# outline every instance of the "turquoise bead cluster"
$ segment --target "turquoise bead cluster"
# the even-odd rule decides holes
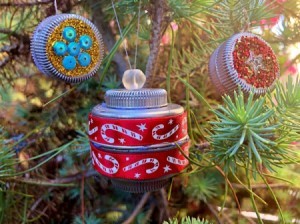
[[[73,27],[69,26],[68,26],[63,29],[62,35],[65,41],[56,41],[53,45],[53,50],[56,56],[63,56],[62,64],[65,69],[68,70],[72,70],[76,68],[78,62],[79,65],[85,67],[89,66],[91,62],[91,57],[88,53],[83,51],[91,49],[92,44],[92,40],[90,36],[88,35],[84,35],[80,36],[79,41],[75,43],[76,35],[76,31]]]

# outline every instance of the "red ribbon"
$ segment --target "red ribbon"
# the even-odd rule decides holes
[[[164,143],[176,142],[186,137],[187,137],[187,120],[186,113],[181,113],[183,114],[163,117],[158,117],[129,119],[105,117],[100,117],[89,113],[89,137],[91,141],[104,145],[117,146],[147,146]]]
[[[126,150],[110,150],[98,148],[91,142],[91,152],[92,162],[94,167],[99,173],[103,175],[111,178],[115,178],[131,180],[147,180],[154,179],[171,176],[180,172],[188,166],[188,161],[181,153],[175,145],[174,148],[162,150],[157,149],[153,150],[148,149],[144,151],[140,152],[135,152],[133,151],[129,152]],[[180,146],[185,153],[188,156],[189,141]]]

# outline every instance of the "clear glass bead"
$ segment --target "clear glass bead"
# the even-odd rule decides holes
[[[142,71],[138,69],[131,69],[125,71],[122,80],[123,84],[126,89],[129,90],[141,89],[145,83],[146,79],[146,77]]]

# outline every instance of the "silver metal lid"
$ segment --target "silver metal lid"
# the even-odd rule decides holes
[[[88,79],[94,75],[99,68],[103,58],[104,52],[103,41],[102,36],[99,32],[97,28],[92,22],[85,18],[81,16],[74,14],[59,14],[48,17],[39,24],[36,28],[31,39],[30,48],[33,60],[38,69],[47,76],[54,77],[61,79],[67,82],[74,83],[83,81]],[[99,58],[92,57],[92,61],[95,61],[94,65],[87,72],[81,65],[80,72],[76,75],[72,74],[71,76],[68,72],[73,72],[73,70],[60,69],[56,66],[61,64],[64,56],[56,56],[51,62],[50,57],[50,53],[47,47],[49,43],[62,40],[62,36],[54,36],[51,40],[50,35],[56,30],[60,30],[60,26],[65,23],[65,26],[71,26],[76,30],[77,28],[77,36],[80,34],[79,30],[81,29],[82,34],[86,34],[87,30],[86,30],[81,27],[88,27],[91,29],[89,31],[95,39],[90,49],[99,52]],[[63,42],[67,41],[64,38]],[[78,61],[76,63],[79,67]],[[70,21],[73,21],[72,25]],[[78,41],[79,37],[77,37]]]
[[[167,106],[167,94],[166,90],[162,89],[141,89],[131,90],[121,89],[117,89],[115,90],[108,90],[105,95],[105,99],[106,105],[109,108],[138,109],[155,108],[157,108]]]
[[[168,185],[171,181],[171,177],[166,177],[168,178],[149,180],[151,181],[136,181],[132,180],[132,181],[117,179],[111,179],[111,182],[113,186],[124,191],[132,193],[140,193],[157,191],[162,188]]]
[[[213,53],[210,58],[209,65],[209,74],[211,78],[212,82],[215,86],[217,91],[215,91],[221,95],[226,93],[227,94],[232,95],[235,89],[236,91],[239,85],[242,91],[247,94],[253,89],[255,96],[263,95],[269,90],[274,90],[276,78],[268,87],[256,87],[249,83],[244,79],[239,77],[239,73],[234,66],[234,60],[233,53],[235,49],[237,41],[247,37],[256,38],[265,45],[269,48],[273,55],[275,54],[272,49],[271,46],[260,37],[256,35],[251,33],[243,32],[244,33],[239,33],[232,36],[226,41],[217,48]],[[274,62],[273,67],[278,66],[278,62]],[[279,75],[279,71],[275,74],[278,79]]]
[[[139,109],[125,108],[119,109],[121,108],[109,108],[104,104],[98,104],[93,108],[91,113],[97,116],[104,117],[111,117],[123,119],[123,118],[127,119],[128,118],[139,118],[156,117],[160,117],[176,115],[181,114],[184,112],[184,108],[181,106],[177,104],[168,104],[167,106],[156,108],[145,108]]]

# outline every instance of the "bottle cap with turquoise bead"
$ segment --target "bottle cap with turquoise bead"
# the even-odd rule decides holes
[[[95,74],[99,68],[103,58],[104,51],[102,37],[98,30],[89,20],[81,16],[73,14],[59,14],[47,18],[38,25],[33,34],[31,41],[31,52],[34,62],[39,70],[46,75],[58,78],[70,83],[80,82],[89,78]]]

